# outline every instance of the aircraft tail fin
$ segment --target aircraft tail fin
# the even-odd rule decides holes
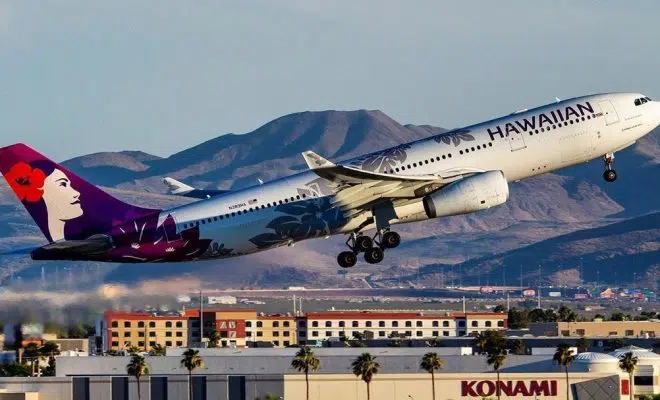
[[[58,164],[50,160],[25,144],[19,143],[0,149],[0,171],[13,191],[50,242],[62,240],[84,240],[96,234],[108,233],[114,225],[130,219],[134,219],[160,211],[133,206],[117,199]]]

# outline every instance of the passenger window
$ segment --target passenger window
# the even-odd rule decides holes
[[[637,106],[641,105],[641,99],[637,98],[639,99],[635,99],[634,102],[635,106]]]
[[[647,101],[644,97],[643,99],[642,97],[641,102],[643,104],[647,103]]]

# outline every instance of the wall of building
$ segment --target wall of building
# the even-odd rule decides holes
[[[371,383],[371,398],[380,400],[417,399],[430,399],[432,393],[431,376],[427,373],[415,374],[376,374]],[[315,374],[310,377],[310,398],[316,400],[360,400],[366,398],[366,384],[354,375],[345,374],[337,375],[325,375]],[[479,390],[479,382],[484,381],[494,382],[482,386],[487,390],[494,385],[496,378],[495,373],[462,375],[456,374],[438,373],[435,378],[437,399],[454,400],[482,397],[473,395],[469,392]],[[521,381],[526,390],[533,390],[534,383],[556,390],[542,392],[527,398],[566,399],[566,384],[564,374],[558,373],[550,374],[501,374],[501,382],[512,381],[512,389]],[[300,375],[286,375],[284,379],[284,398],[288,400],[305,400],[305,378]],[[580,383],[611,376],[599,374],[570,374],[569,379],[571,385],[579,385]],[[618,388],[611,388],[609,383],[607,388],[612,394],[612,399],[628,399],[620,394]],[[502,399],[524,398],[520,394],[509,396],[502,394]],[[495,397],[495,393],[485,392],[486,396]],[[600,397],[600,400],[605,400],[609,397]]]
[[[593,322],[557,322],[557,331],[560,336],[572,336],[603,337],[647,337],[645,336],[654,337],[660,334],[660,321],[597,321]]]

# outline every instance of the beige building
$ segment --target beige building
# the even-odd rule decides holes
[[[574,337],[582,336],[587,337],[632,337],[643,338],[647,337],[654,338],[656,334],[660,334],[660,321],[607,321],[597,320],[592,322],[557,322],[557,331],[559,336]]]
[[[284,315],[259,315],[253,320],[246,321],[246,335],[248,340],[253,341],[261,341],[270,342],[276,347],[286,347],[291,345],[298,344],[297,323],[296,317]]]
[[[166,315],[156,315],[148,313],[105,312],[102,324],[103,350],[125,350],[132,346],[136,347],[141,350],[148,351],[156,344],[166,347],[188,347],[188,336],[187,317],[178,314]]]

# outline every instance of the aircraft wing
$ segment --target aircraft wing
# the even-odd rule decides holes
[[[335,164],[311,151],[307,151],[302,154],[309,168],[319,176],[330,182],[334,189],[335,193],[332,204],[343,209],[344,216],[349,217],[366,210],[372,205],[380,201],[387,200],[397,203],[404,203],[409,200],[419,198],[437,190],[450,183],[476,173],[484,171],[472,168],[462,168],[443,171],[436,175],[402,175],[381,173],[368,171],[348,166]]]
[[[206,199],[227,193],[230,191],[220,190],[209,190],[197,189],[170,177],[164,177],[163,182],[168,188],[168,193],[173,195],[177,195],[187,197],[201,199]]]

